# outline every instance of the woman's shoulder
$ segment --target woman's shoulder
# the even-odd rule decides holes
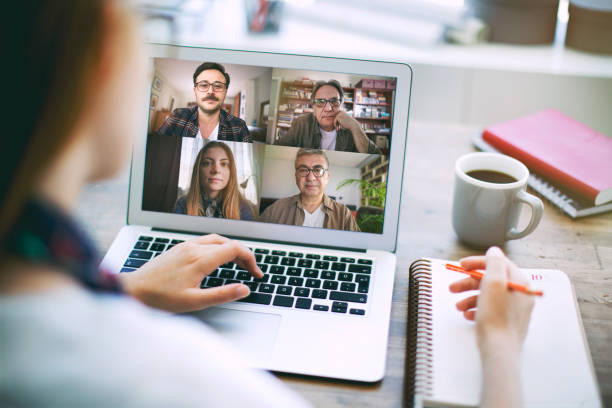
[[[254,220],[254,209],[252,205],[245,199],[241,199],[240,202],[239,206],[240,210],[240,219],[243,220]]]
[[[186,214],[187,210],[186,209],[186,196],[184,195],[180,197],[179,197],[176,202],[174,212],[180,214]]]

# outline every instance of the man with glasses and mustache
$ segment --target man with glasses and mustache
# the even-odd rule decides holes
[[[183,137],[201,137],[207,140],[222,140],[240,142],[252,142],[246,123],[241,119],[231,115],[221,108],[227,93],[230,81],[230,77],[222,65],[212,62],[203,62],[195,71],[193,75],[194,89],[194,94],[197,105],[192,108],[183,108],[175,109],[158,131],[162,135],[173,135]]]
[[[323,150],[303,148],[297,152],[295,162],[295,175],[296,183],[300,193],[294,196],[279,199],[267,208],[262,215],[261,221],[283,224],[353,231],[360,231],[355,219],[349,209],[344,205],[337,202],[324,194],[325,190],[330,178],[328,157]]]
[[[207,141],[216,140],[242,142],[252,142],[246,123],[241,119],[231,115],[221,108],[227,93],[230,78],[222,65],[212,62],[203,62],[195,71],[193,75],[193,90],[196,102],[196,106],[192,108],[181,108],[175,109],[158,130],[150,134],[147,140],[147,153],[145,161],[145,178],[143,192],[143,210],[152,211],[173,212],[179,192],[178,186],[180,159],[183,137],[202,138]]]
[[[291,127],[276,143],[280,145],[329,150],[380,154],[380,151],[366,135],[358,121],[341,109],[343,96],[342,87],[338,81],[332,79],[328,81],[320,81],[315,84],[312,95],[312,104],[314,112],[302,115],[293,120]]]

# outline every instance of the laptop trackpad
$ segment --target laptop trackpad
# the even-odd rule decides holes
[[[247,356],[255,362],[260,362],[267,361],[270,357],[275,344],[276,339],[281,321],[281,316],[276,314],[264,313],[245,311],[215,307],[206,309],[193,313],[193,315],[203,320],[212,328],[225,338],[237,348],[246,352],[248,350]]]

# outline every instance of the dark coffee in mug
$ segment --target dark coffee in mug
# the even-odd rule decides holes
[[[525,191],[529,174],[527,167],[514,158],[496,153],[474,152],[459,157],[455,164],[455,182],[452,217],[453,228],[461,241],[475,248],[487,248],[493,245],[502,246],[506,241],[521,238],[529,234],[535,229],[542,217],[543,205],[541,200]],[[519,217],[523,205],[528,205],[531,209],[531,218],[526,228],[519,230],[518,225]]]
[[[491,170],[473,170],[466,173],[467,175],[478,180],[486,182],[502,184],[513,183],[519,180],[505,173],[500,172]]]

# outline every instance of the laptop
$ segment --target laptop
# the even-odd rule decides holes
[[[151,87],[143,97],[142,130],[134,140],[127,220],[102,261],[103,267],[117,273],[129,273],[173,246],[202,234],[215,233],[237,239],[253,250],[265,276],[259,281],[233,263],[222,265],[202,281],[202,289],[242,281],[252,289],[247,299],[190,313],[215,329],[242,352],[252,366],[277,372],[376,383],[384,377],[396,259],[398,228],[412,77],[411,67],[401,63],[207,48],[148,43]],[[192,76],[196,67],[204,61],[221,63],[231,79],[222,109],[246,120],[253,142],[223,141],[232,149],[240,193],[249,202],[253,217],[237,219],[183,214],[178,209],[179,198],[189,193],[197,154],[207,143],[200,137],[178,132],[166,135],[161,128],[173,110],[197,109]],[[372,145],[369,153],[327,150],[330,178],[324,194],[347,214],[352,227],[318,228],[262,221],[262,214],[279,199],[299,194],[293,165],[299,147],[279,145],[293,124],[302,115],[313,115],[312,90],[318,80],[338,80],[344,93],[341,109],[357,121]]]

